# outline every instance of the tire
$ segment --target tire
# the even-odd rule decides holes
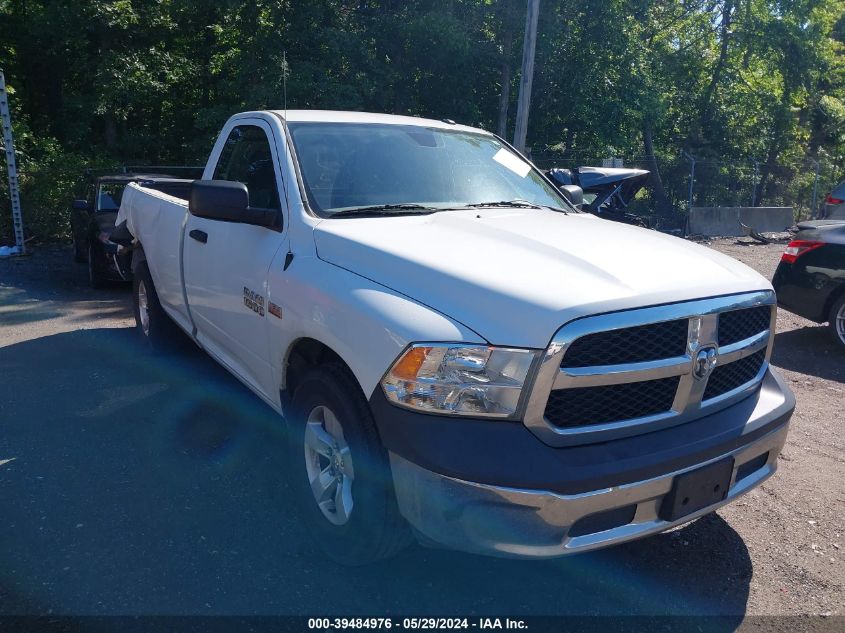
[[[92,288],[99,289],[105,287],[108,281],[100,269],[95,263],[94,258],[93,247],[90,243],[87,250],[87,258],[89,282]]]
[[[138,267],[133,278],[133,310],[135,318],[137,331],[152,351],[159,353],[171,351],[177,346],[179,333],[175,324],[162,308],[146,263],[141,263]]]
[[[842,294],[833,304],[830,310],[828,319],[831,332],[842,349],[845,349],[845,294]]]
[[[344,366],[332,364],[316,368],[307,373],[295,390],[291,403],[290,430],[288,446],[292,490],[311,535],[318,547],[331,559],[344,565],[363,565],[395,555],[413,541],[410,530],[398,510],[387,452],[381,443],[367,402],[356,380]],[[314,487],[321,491],[322,504],[318,502],[318,494],[312,490],[311,480],[320,480],[324,483]]]

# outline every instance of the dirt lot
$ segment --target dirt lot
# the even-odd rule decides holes
[[[772,362],[788,381],[796,396],[797,404],[787,445],[781,456],[777,475],[736,503],[718,512],[738,531],[750,553],[753,568],[748,607],[749,613],[843,613],[845,598],[845,458],[845,352],[835,348],[827,328],[780,309]],[[748,240],[719,239],[709,245],[742,261],[771,280],[784,244],[761,245]]]
[[[154,359],[141,353],[131,328],[127,289],[88,290],[83,267],[71,264],[67,248],[42,248],[31,257],[0,261],[0,534],[0,614],[443,614],[718,614],[731,616],[717,628],[731,631],[746,614],[843,614],[845,526],[845,353],[835,350],[826,329],[781,311],[773,362],[785,375],[799,402],[777,476],[731,506],[675,531],[605,551],[548,562],[498,560],[414,547],[395,559],[365,569],[340,569],[316,555],[288,502],[277,459],[281,440],[274,414],[200,352],[189,351],[174,358]],[[742,260],[770,279],[784,245],[761,246],[731,239],[714,241],[711,246]]]

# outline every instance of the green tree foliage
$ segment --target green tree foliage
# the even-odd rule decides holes
[[[237,110],[285,107],[284,60],[289,61],[288,108],[354,109],[446,118],[512,134],[524,32],[525,0],[254,0],[247,2],[232,0],[0,0],[0,64],[14,93],[12,101],[29,228],[42,238],[63,235],[66,202],[84,164],[144,163],[201,164],[222,122]],[[537,160],[583,164],[612,154],[634,159],[656,173],[645,204],[668,215],[686,207],[688,163],[680,158],[684,151],[698,158],[697,199],[707,204],[732,203],[755,183],[759,203],[788,202],[812,188],[816,163],[828,178],[843,178],[845,147],[845,0],[542,0],[528,144]],[[8,234],[7,211],[0,212],[0,238]],[[757,160],[757,179],[751,179],[752,160]]]

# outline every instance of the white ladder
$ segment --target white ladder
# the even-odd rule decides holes
[[[24,254],[25,250],[22,215],[20,202],[19,189],[9,107],[4,75],[0,70],[0,124],[2,128],[8,176],[15,239],[19,254]]]

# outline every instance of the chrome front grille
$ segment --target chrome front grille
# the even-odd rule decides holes
[[[765,362],[765,348],[751,355],[731,363],[717,366],[709,378],[702,399],[706,401],[723,395],[753,380],[759,373]]]
[[[760,333],[768,328],[771,316],[771,308],[767,306],[757,306],[759,307],[724,312],[719,315],[718,332],[718,345],[725,346],[738,342]]]
[[[567,428],[612,422],[621,419],[630,419],[662,413],[671,409],[677,392],[680,376],[633,383],[553,390],[550,394],[545,410],[545,417],[554,427]]]
[[[557,332],[543,359],[526,410],[525,424],[550,445],[567,445],[601,441],[662,428],[703,416],[749,395],[760,383],[767,367],[775,315],[775,298],[772,292],[757,292],[586,317],[570,322]]]
[[[650,324],[640,326],[585,335],[575,340],[566,351],[561,366],[571,368],[650,361],[685,354],[687,344],[688,324],[687,318],[673,321]]]

